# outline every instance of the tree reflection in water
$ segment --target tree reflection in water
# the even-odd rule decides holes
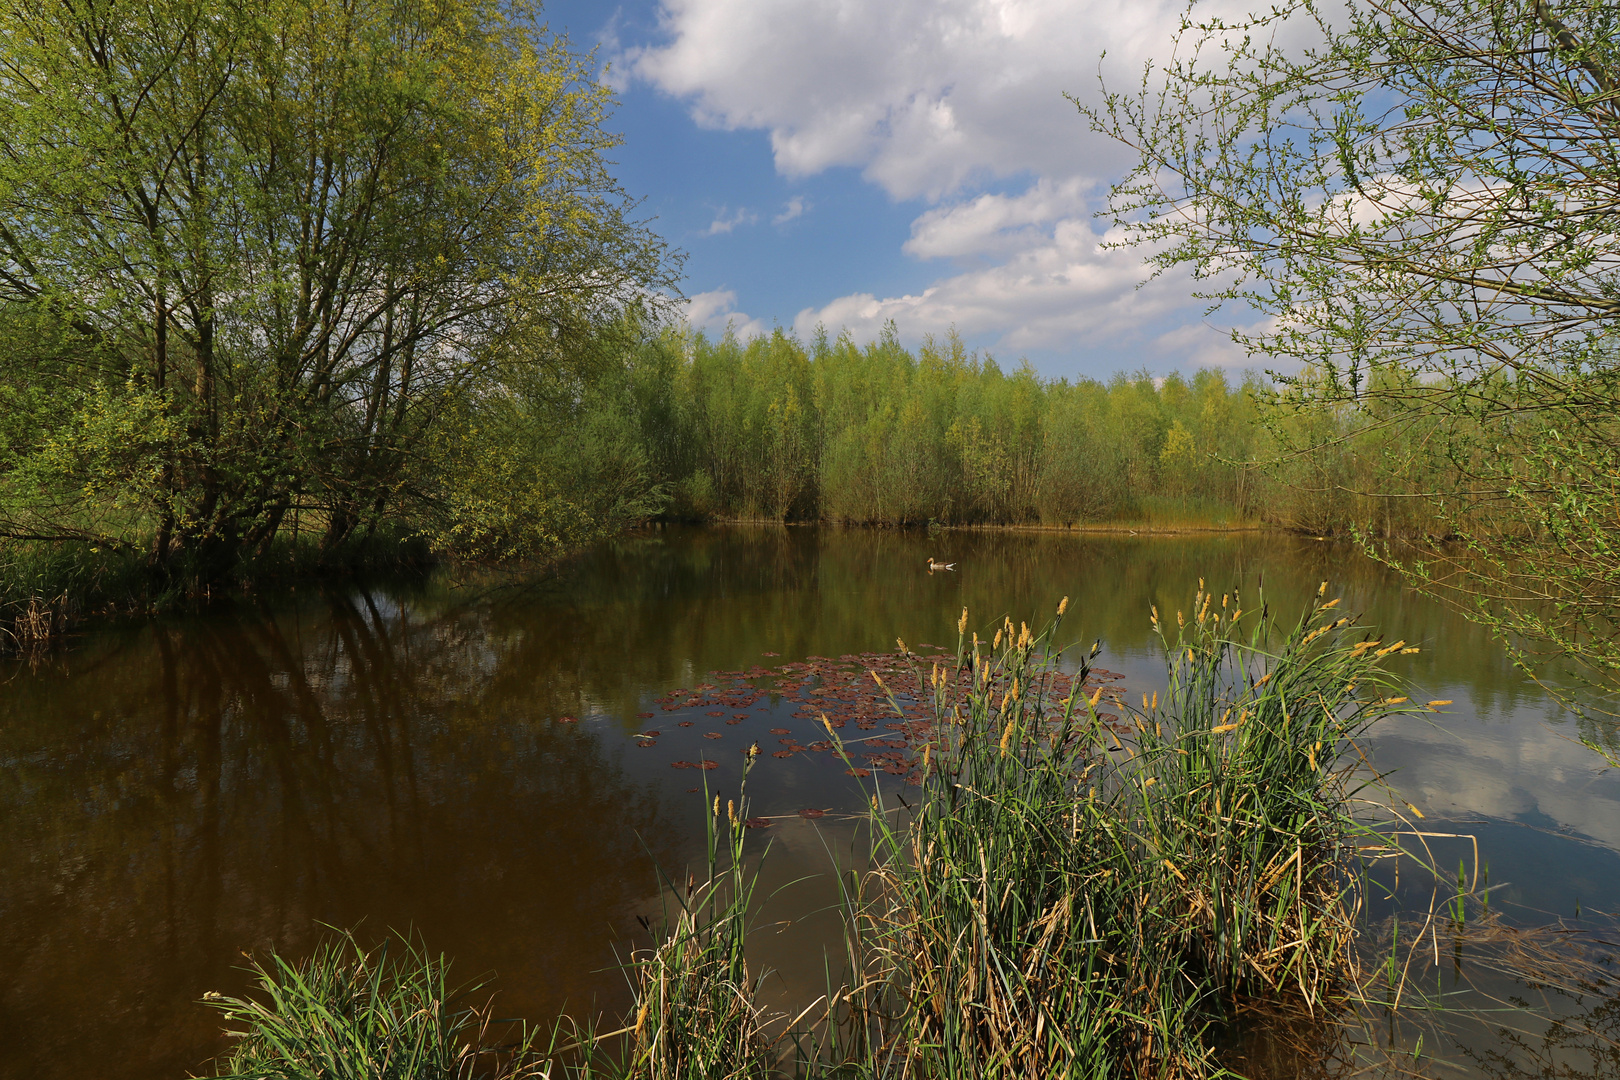
[[[16,674],[0,705],[0,1031],[8,1032],[0,1076],[183,1076],[219,1048],[215,1019],[193,1003],[206,991],[239,988],[242,949],[307,950],[327,922],[379,937],[387,927],[414,928],[466,978],[494,970],[504,1011],[535,1016],[613,995],[621,984],[609,943],[655,885],[644,838],[658,857],[665,823],[652,791],[629,783],[598,736],[550,719],[579,696],[566,662],[547,665],[519,640],[493,632],[473,607],[433,612],[361,592],[310,599],[272,613],[247,607],[131,632],[53,661],[58,669]]]

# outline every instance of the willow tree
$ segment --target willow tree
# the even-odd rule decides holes
[[[212,573],[273,535],[292,508],[313,507],[332,544],[375,520],[402,491],[407,464],[448,404],[495,392],[503,369],[566,362],[573,341],[672,280],[672,261],[606,170],[611,92],[594,79],[591,63],[545,32],[521,6],[490,0],[7,0],[0,16],[0,326],[0,500],[5,534],[149,547],[160,566],[181,557]]]
[[[1170,63],[1152,69],[1131,93],[1106,93],[1101,108],[1085,109],[1093,126],[1137,148],[1140,163],[1112,192],[1112,214],[1160,272],[1189,267],[1209,297],[1263,329],[1236,339],[1287,371],[1275,407],[1323,415],[1332,438],[1353,438],[1382,427],[1421,437],[1386,439],[1404,458],[1383,471],[1443,478],[1405,496],[1426,500],[1468,550],[1380,550],[1412,576],[1454,596],[1511,642],[1541,641],[1548,656],[1577,660],[1610,689],[1620,685],[1620,230],[1620,10],[1611,3],[1574,0],[1360,0],[1330,7],[1300,0],[1244,22],[1185,18]]]

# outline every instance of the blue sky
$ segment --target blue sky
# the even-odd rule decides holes
[[[668,240],[688,254],[684,287],[692,323],[714,334],[730,323],[743,335],[782,326],[807,337],[817,322],[868,341],[892,318],[908,344],[954,329],[1008,366],[1026,357],[1046,376],[1101,375],[1144,368],[1160,373],[1212,364],[1238,369],[1250,364],[1203,315],[1180,276],[1137,289],[1143,275],[1139,253],[1103,250],[1107,223],[1094,216],[1110,182],[1130,166],[1126,150],[1092,134],[1064,93],[1094,96],[1099,53],[1110,51],[1110,77],[1126,84],[1144,60],[1165,50],[1181,5],[1163,0],[1116,3],[1057,0],[552,0],[543,17],[581,49],[595,46],[619,92],[617,175]]]

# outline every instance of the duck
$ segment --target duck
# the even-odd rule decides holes
[[[933,556],[928,556],[928,568],[930,572],[941,571],[954,571],[955,567],[955,563],[946,563],[936,561]]]

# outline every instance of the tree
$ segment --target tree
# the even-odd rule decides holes
[[[1532,664],[1538,659],[1574,660],[1602,685],[1620,689],[1620,533],[1620,41],[1614,4],[1573,0],[1359,0],[1330,14],[1311,0],[1298,1],[1241,23],[1184,18],[1174,58],[1130,93],[1109,92],[1087,115],[1093,126],[1135,147],[1140,163],[1112,192],[1111,212],[1133,243],[1147,245],[1154,273],[1188,267],[1210,300],[1262,315],[1259,331],[1233,335],[1255,353],[1302,373],[1283,380],[1275,405],[1323,414],[1336,440],[1359,438],[1378,428],[1405,434],[1382,443],[1423,461],[1430,484],[1406,495],[1428,501],[1464,549],[1377,550],[1413,577],[1457,598]],[[1541,642],[1534,655],[1516,643]]]
[[[43,5],[11,0],[0,16],[0,288],[1,534],[149,546],[159,567],[181,558],[212,575],[273,536],[293,507],[317,509],[330,546],[373,524],[403,496],[407,465],[446,408],[491,392],[514,367],[567,364],[571,349],[627,306],[674,284],[674,262],[606,171],[611,92],[594,79],[591,63],[545,32],[521,4],[474,0],[84,0]]]

